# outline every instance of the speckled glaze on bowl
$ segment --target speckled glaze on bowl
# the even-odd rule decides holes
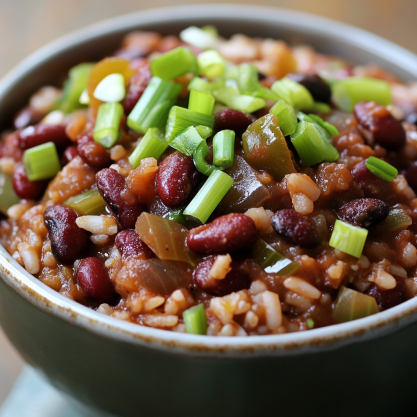
[[[0,323],[10,340],[28,362],[42,372],[52,384],[61,390],[92,415],[147,416],[249,417],[273,414],[281,416],[378,416],[409,415],[415,408],[414,394],[417,388],[417,298],[386,311],[357,321],[301,333],[243,338],[210,337],[181,334],[138,326],[101,315],[56,293],[29,274],[0,246]],[[39,86],[52,83],[70,67],[85,60],[99,59],[115,49],[125,34],[133,29],[154,30],[164,34],[175,33],[190,25],[215,24],[225,37],[238,32],[253,36],[281,38],[291,43],[305,42],[324,53],[339,55],[355,62],[380,64],[406,81],[417,77],[417,57],[404,49],[364,31],[319,17],[273,8],[216,4],[156,9],[120,17],[87,28],[56,41],[29,57],[0,81],[0,129],[7,127],[10,118]]]

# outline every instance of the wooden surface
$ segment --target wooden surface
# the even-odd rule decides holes
[[[157,7],[188,3],[165,0],[154,0],[150,2],[142,0],[0,0],[0,77],[31,52],[60,36],[89,24],[118,15],[151,7]],[[250,3],[281,7],[313,13],[332,18],[366,29],[401,45],[417,53],[417,26],[415,22],[417,14],[417,0],[272,0],[228,0],[237,6]],[[0,330],[0,404],[5,398],[21,368],[22,362],[6,340]],[[195,4],[209,2],[202,0],[195,0],[187,2]],[[213,3],[224,3],[221,1],[213,1]]]

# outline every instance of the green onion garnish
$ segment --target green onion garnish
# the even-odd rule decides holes
[[[165,136],[168,142],[172,141],[174,138],[186,129],[191,126],[198,126],[200,125],[210,127],[208,128],[213,129],[214,125],[214,116],[196,112],[194,111],[177,106],[173,106],[169,112],[168,118],[166,126],[166,131]]]
[[[216,99],[223,103],[227,106],[234,109],[248,113],[252,113],[265,107],[266,104],[264,99],[247,95],[240,95],[235,93],[233,89],[229,87],[218,90],[214,92]]]
[[[114,145],[117,140],[119,136],[119,129],[121,120],[123,113],[123,106],[119,103],[106,103],[99,106],[94,130],[93,135],[94,140],[102,145],[106,148],[110,148]]]
[[[197,90],[191,89],[190,94],[188,109],[192,111],[212,116],[215,102],[215,99],[213,95],[209,93]]]
[[[311,123],[304,120],[298,123],[296,131],[291,136],[291,141],[296,149],[301,159],[304,166],[310,166],[323,161],[330,162],[336,161],[339,157],[339,154],[323,133],[312,123]]]
[[[294,108],[299,109],[310,109],[314,105],[314,101],[312,96],[310,92],[302,85],[286,77],[278,81],[275,81],[271,88],[272,91],[281,99],[285,101]]]
[[[375,298],[357,291],[342,286],[339,291],[339,293],[335,303],[335,308],[333,312],[334,318],[339,322],[345,322],[365,317],[379,312],[378,306]]]
[[[203,224],[207,221],[209,217],[232,186],[234,181],[230,176],[221,171],[216,169],[212,173],[208,178],[202,187],[184,211],[184,216],[199,220]]]
[[[82,63],[70,69],[69,73],[69,77],[64,86],[63,93],[57,104],[56,109],[68,114],[81,107],[79,100],[83,91],[87,88],[89,76],[94,65],[95,64],[89,63]]]
[[[205,49],[212,48],[216,47],[217,43],[217,33],[203,28],[199,28],[194,26],[191,26],[186,29],[180,32],[179,36],[182,41],[201,49]]]
[[[197,169],[203,174],[209,177],[215,169],[222,169],[221,167],[217,167],[208,163],[206,159],[209,153],[209,149],[206,141],[202,141],[197,147],[193,155],[194,163]]]
[[[294,262],[284,256],[275,250],[262,239],[258,239],[255,243],[252,248],[252,255],[256,262],[269,274],[277,275],[282,276],[287,276],[292,274],[298,269],[300,265],[296,262]]]
[[[323,119],[318,116],[314,114],[309,114],[309,117],[326,131],[328,138],[339,135],[339,132],[335,126],[329,123],[324,121]]]
[[[404,212],[404,210],[397,208],[393,208],[395,209],[390,210],[389,214],[385,222],[385,225],[388,231],[392,232],[406,229],[409,226],[413,223],[412,218]]]
[[[252,93],[253,96],[267,100],[270,100],[276,102],[280,99],[279,98],[274,92],[267,88],[261,85],[260,85],[256,91]]]
[[[6,215],[9,208],[14,205],[20,202],[20,198],[16,194],[13,187],[12,179],[11,175],[6,174],[0,171],[0,212]]]
[[[390,84],[385,81],[372,78],[349,77],[335,82],[332,86],[332,97],[335,104],[343,111],[351,113],[355,104],[362,101],[374,101],[382,105],[390,105],[392,100]]]
[[[197,75],[199,74],[198,66],[196,58],[193,52],[186,47],[180,46],[152,60],[150,64],[150,67],[152,75],[165,80],[170,80],[185,74],[190,73]]]
[[[314,328],[314,326],[315,324],[313,319],[309,318],[308,317],[306,321],[308,329],[310,329]]]
[[[212,129],[206,126],[200,125],[199,126],[195,126],[195,128],[200,136],[204,139],[206,139],[211,136],[211,135],[213,131]]]
[[[207,331],[207,321],[205,313],[204,304],[200,304],[195,306],[194,306],[183,312],[183,317],[187,333],[194,334],[205,335]]]
[[[106,204],[100,194],[98,190],[90,190],[86,192],[76,196],[72,197],[63,203],[71,208],[78,213],[82,215],[96,215],[105,214],[106,210]]]
[[[382,179],[387,181],[391,181],[396,178],[398,174],[398,170],[394,167],[388,163],[378,158],[371,156],[366,161],[366,166],[369,171],[376,176]]]
[[[257,68],[253,65],[249,64],[242,64],[238,66],[239,70],[239,76],[238,81],[239,85],[239,89],[242,94],[251,94],[257,91],[260,86],[258,76],[258,72]]]
[[[187,226],[187,222],[183,214],[183,210],[178,209],[167,213],[167,214],[162,217],[165,218],[169,220],[172,220],[184,226]]]
[[[295,113],[293,108],[287,103],[283,100],[279,100],[270,110],[269,113],[276,115],[278,119],[279,126],[284,136],[292,135],[295,131],[297,126],[297,117]]]
[[[315,111],[316,112],[325,114],[330,112],[331,111],[331,107],[326,103],[320,102],[315,101],[312,107],[308,109],[311,111]]]
[[[368,229],[361,228],[339,220],[336,220],[329,244],[330,246],[355,257],[359,258],[361,257],[364,246],[368,233]]]
[[[233,165],[234,155],[235,132],[231,130],[224,130],[219,132],[214,136],[213,141],[213,163],[218,166],[225,168],[231,167]]]
[[[224,60],[216,50],[208,50],[199,54],[197,58],[198,64],[202,74],[210,78],[215,78],[220,76],[224,73],[226,68],[226,64]]]
[[[181,90],[181,84],[170,82],[153,76],[141,97],[127,118],[127,123],[130,128],[140,133],[146,133],[147,130],[152,127],[163,128],[166,122],[170,108],[174,105]]]
[[[100,82],[95,89],[93,95],[95,98],[104,102],[119,102],[123,100],[126,92],[125,87],[125,80],[123,75],[118,73],[110,74],[100,81]]]
[[[23,160],[27,176],[30,181],[35,181],[53,178],[61,169],[59,158],[55,144],[51,141],[46,143],[26,150],[23,155]]]
[[[213,91],[213,86],[210,82],[203,79],[199,77],[194,77],[190,82],[187,87],[189,91],[192,90],[196,90],[205,92],[209,92]]]
[[[199,145],[203,142],[205,142],[194,126],[191,126],[177,136],[171,141],[169,145],[184,154],[188,156],[193,156],[197,149]]]
[[[132,167],[132,168],[136,168],[140,165],[141,161],[145,158],[152,157],[158,160],[169,145],[165,140],[164,136],[161,131],[157,128],[149,128],[145,135],[141,140],[138,145],[130,156],[129,161]]]

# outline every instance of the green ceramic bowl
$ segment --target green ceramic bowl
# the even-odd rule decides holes
[[[382,313],[352,322],[299,333],[243,338],[210,337],[182,334],[138,326],[101,315],[56,293],[26,272],[0,246],[0,322],[5,332],[26,361],[38,369],[76,404],[94,415],[147,416],[249,417],[273,414],[281,416],[391,416],[414,411],[414,394],[417,388],[417,298]],[[404,80],[413,80],[417,75],[417,57],[404,49],[369,33],[329,20],[309,15],[273,8],[216,4],[197,6],[186,6],[146,11],[116,18],[82,30],[56,41],[29,57],[7,75],[0,83],[0,129],[5,128],[12,116],[38,87],[52,82],[73,65],[85,60],[99,59],[117,48],[123,36],[133,29],[154,30],[164,34],[175,33],[190,25],[215,24],[224,36],[239,32],[252,36],[281,38],[289,42],[304,41],[324,53],[339,55],[355,62],[380,64]]]

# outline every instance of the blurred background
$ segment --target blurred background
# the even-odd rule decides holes
[[[0,77],[29,54],[54,39],[89,24],[119,15],[152,7],[170,6],[189,3],[189,1],[157,0],[150,2],[142,0],[0,0]],[[240,4],[254,4],[280,7],[312,13],[331,18],[371,31],[417,53],[417,26],[415,21],[417,14],[417,0],[246,0],[227,0],[238,8]],[[0,331],[0,405],[7,395],[22,367],[23,363]],[[209,3],[209,0],[193,0],[192,4]],[[224,3],[220,0],[216,0],[211,3]]]

